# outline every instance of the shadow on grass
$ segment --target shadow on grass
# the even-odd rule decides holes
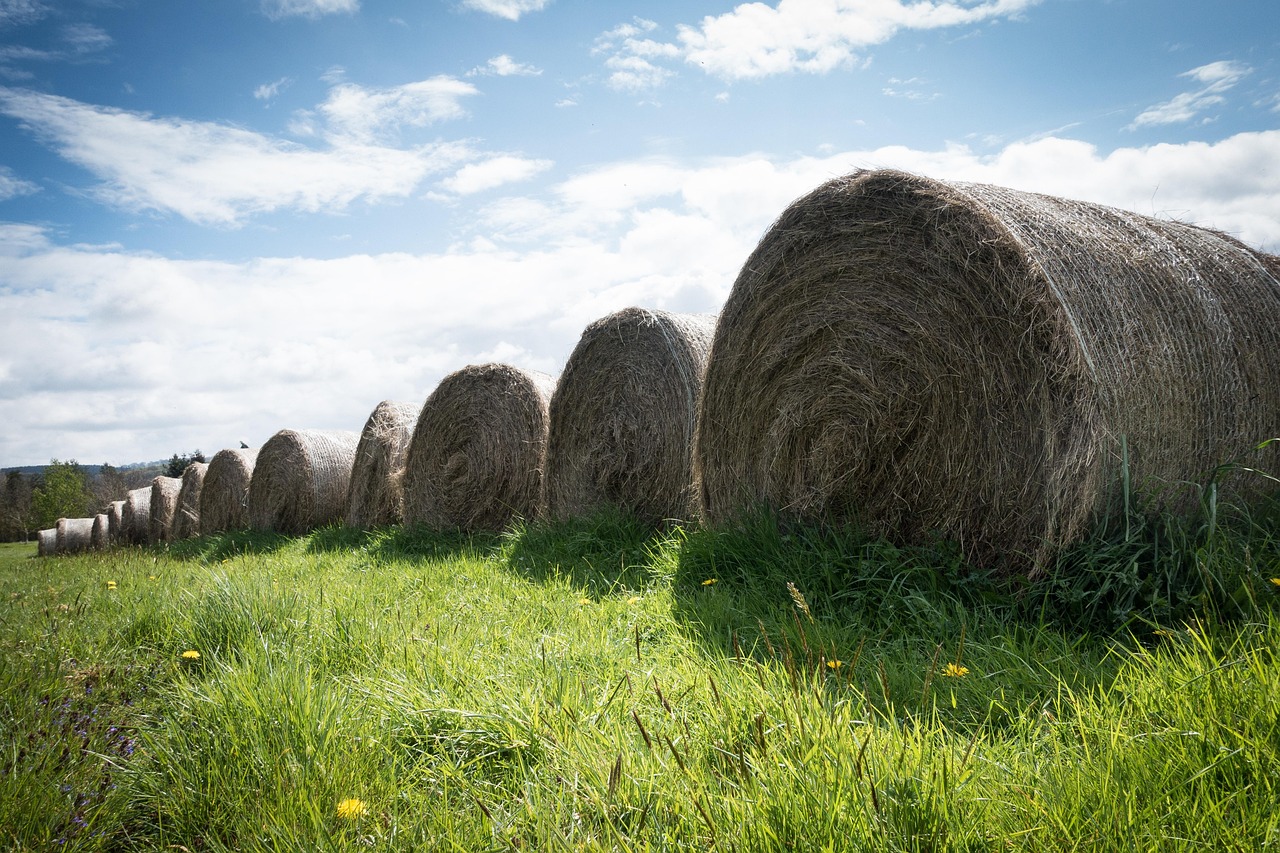
[[[173,542],[168,547],[168,554],[176,559],[191,560],[220,560],[244,554],[263,554],[276,552],[293,542],[294,538],[270,531],[252,530],[236,530]]]
[[[415,561],[430,560],[435,561],[451,559],[464,555],[486,556],[495,553],[500,549],[501,538],[499,534],[483,532],[470,533],[456,530],[439,531],[420,526],[380,528],[367,534],[368,549],[382,558]]]

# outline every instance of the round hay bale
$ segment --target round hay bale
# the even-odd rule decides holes
[[[178,540],[200,536],[200,506],[203,484],[209,467],[208,463],[192,462],[184,469],[173,524],[173,540]]]
[[[252,475],[258,453],[258,449],[224,449],[215,454],[208,464],[200,494],[199,514],[200,534],[207,535],[248,528],[249,524],[248,511],[248,494]]]
[[[91,530],[90,545],[93,550],[106,550],[111,544],[109,515],[105,513],[99,513],[93,518]]]
[[[38,531],[37,538],[37,556],[42,557],[50,557],[55,555],[57,542],[57,532],[56,527]]]
[[[372,412],[361,433],[354,460],[346,503],[345,524],[351,528],[367,529],[400,523],[403,517],[402,502],[402,483],[410,439],[421,409],[419,404],[388,401],[382,401]]]
[[[249,522],[252,527],[292,535],[301,535],[326,524],[342,520],[359,434],[353,431],[283,430],[278,432],[261,448],[251,478],[248,500]]]
[[[86,552],[92,547],[92,531],[94,524],[94,518],[59,518],[56,524],[56,536],[55,553],[60,554],[72,554]]]
[[[147,545],[150,533],[151,486],[131,490],[127,493],[122,513],[123,543],[133,545]]]
[[[1101,206],[979,184],[949,184],[895,171],[874,171],[832,180],[789,206],[747,259],[720,317],[705,378],[695,448],[695,472],[704,519],[718,525],[751,508],[768,508],[786,517],[854,523],[908,544],[940,535],[958,541],[972,559],[996,568],[1036,572],[1054,550],[1074,541],[1115,506],[1126,455],[1129,479],[1158,509],[1184,509],[1196,490],[1185,487],[1280,432],[1280,272],[1273,260],[1219,233]],[[1247,456],[1251,463],[1276,471],[1279,444]],[[1266,482],[1243,474],[1231,483],[1247,491]]]
[[[468,531],[500,531],[518,517],[532,518],[536,512],[547,436],[549,400],[554,387],[553,377],[503,364],[472,365],[447,376],[425,401],[411,439],[404,477],[404,523],[424,525],[434,529],[458,529]]]
[[[692,489],[691,458],[697,402],[717,317],[710,314],[679,314],[628,307],[587,326],[558,380],[549,408],[550,420],[541,505],[544,514],[555,520],[586,516],[604,507],[616,507],[650,524],[692,518],[696,508]]]
[[[157,476],[152,482],[148,542],[153,545],[167,543],[173,540],[173,528],[183,481],[180,477]]]
[[[109,503],[105,510],[109,520],[109,542],[112,544],[117,544],[121,542],[124,536],[123,513],[125,501],[120,500]]]

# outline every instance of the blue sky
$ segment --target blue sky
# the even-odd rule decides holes
[[[628,305],[717,312],[749,250],[787,203],[827,179],[863,167],[897,167],[943,179],[978,180],[1080,198],[1222,229],[1270,252],[1280,252],[1280,23],[1274,0],[775,0],[769,2],[520,0],[0,0],[0,466],[40,464],[54,457],[116,464],[263,441],[280,428],[359,428],[380,399],[423,400],[445,374],[471,363],[499,360],[556,374],[588,321]]]

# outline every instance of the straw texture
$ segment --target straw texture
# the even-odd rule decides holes
[[[130,490],[127,494],[122,512],[123,544],[138,545],[147,545],[150,533],[151,486]]]
[[[56,540],[55,551],[59,554],[73,554],[88,551],[92,546],[92,532],[94,524],[94,518],[59,518],[56,524]]]
[[[248,501],[249,521],[253,528],[300,536],[319,526],[342,521],[359,434],[353,431],[286,430],[277,432],[262,448],[257,459],[250,484]]]
[[[1110,208],[985,185],[944,183],[898,172],[860,172],[825,184],[787,208],[746,262],[719,319],[701,400],[694,464],[702,510],[709,523],[725,523],[749,507],[769,507],[787,517],[859,523],[899,541],[919,542],[938,534],[957,540],[976,561],[1015,571],[1038,571],[1056,548],[1074,541],[1114,505],[1126,448],[1130,481],[1159,508],[1185,509],[1196,495],[1186,487],[1234,456],[1276,471],[1280,445],[1249,453],[1258,442],[1280,433],[1280,264],[1221,234]],[[1246,495],[1266,482],[1243,473],[1221,484]]]
[[[189,464],[183,472],[173,525],[173,539],[178,540],[200,536],[200,504],[203,485],[208,469],[208,463],[193,462]]]
[[[402,484],[409,443],[422,406],[414,403],[383,401],[373,410],[362,431],[356,451],[346,503],[345,524],[351,528],[365,529],[400,523],[403,517],[402,498]]]
[[[215,454],[208,464],[200,494],[200,534],[207,535],[248,528],[249,524],[247,504],[252,474],[258,453],[258,449],[224,449]]]
[[[37,555],[40,557],[48,557],[56,555],[57,537],[57,532],[56,527],[38,531],[37,538]]]
[[[167,543],[173,541],[173,529],[183,480],[179,477],[157,476],[152,482],[148,542],[153,545]]]
[[[90,540],[90,547],[95,550],[105,550],[111,545],[110,532],[110,522],[108,514],[101,513],[96,515],[92,521]]]
[[[125,501],[120,500],[110,502],[105,510],[109,520],[109,540],[110,544],[117,544],[121,542],[124,535],[123,512]]]
[[[537,508],[548,427],[548,403],[555,384],[552,376],[493,363],[466,367],[447,376],[425,401],[411,440],[404,479],[404,522],[436,529],[501,531],[516,518],[533,518]]]
[[[629,307],[588,325],[561,374],[550,403],[550,424],[543,484],[543,512],[554,520],[588,515],[604,507],[616,507],[649,523],[693,518],[696,508],[692,486],[691,457],[697,402],[717,317],[710,314],[679,314]]]

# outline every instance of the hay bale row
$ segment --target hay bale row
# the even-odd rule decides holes
[[[517,518],[531,519],[537,510],[549,420],[548,407],[555,383],[551,376],[502,364],[472,365],[446,376],[424,403],[411,438],[404,477],[404,522],[438,529],[501,530]]]
[[[41,557],[50,557],[56,555],[57,535],[56,527],[39,530],[37,534],[37,555]]]
[[[56,523],[55,531],[55,554],[71,554],[80,553],[90,550],[92,546],[92,532],[95,520],[91,518],[59,518]]]
[[[125,504],[125,500],[117,500],[108,504],[104,511],[108,515],[109,535],[109,543],[118,545],[124,538],[123,511]]]
[[[260,450],[249,486],[248,503],[249,524],[254,528],[298,536],[322,525],[342,521],[357,446],[361,435],[352,431],[286,430],[278,431]]]
[[[185,468],[181,478],[181,483],[173,522],[172,539],[177,540],[192,538],[200,535],[200,504],[203,484],[209,465],[201,462],[192,462]]]
[[[90,540],[90,545],[93,550],[105,550],[111,545],[109,516],[105,513],[99,513],[92,520]]]
[[[152,486],[130,490],[127,494],[122,511],[123,544],[134,545],[147,545],[150,533],[151,491]]]
[[[1055,549],[1076,540],[1113,505],[1125,446],[1130,478],[1160,507],[1180,509],[1193,497],[1181,484],[1199,481],[1215,467],[1280,430],[1280,265],[1226,235],[1091,204],[977,184],[947,183],[893,171],[876,171],[830,181],[788,207],[743,265],[717,325],[703,390],[694,458],[701,510],[708,524],[724,525],[749,508],[765,506],[792,518],[857,523],[900,542],[921,542],[939,534],[959,542],[972,559],[1001,569],[1037,571]],[[1279,444],[1249,461],[1277,470]],[[1247,492],[1262,480],[1239,477],[1231,484]]]
[[[199,508],[199,530],[202,536],[247,528],[249,524],[248,509],[248,495],[253,472],[258,453],[258,449],[224,449],[215,454],[208,464],[200,491]]]
[[[421,405],[411,403],[383,401],[374,409],[361,432],[352,467],[344,520],[348,527],[367,529],[400,523],[403,517],[403,478],[410,441],[421,410]]]
[[[148,543],[152,545],[163,544],[172,541],[173,528],[183,479],[179,477],[158,476],[153,479],[152,483],[148,535]]]

